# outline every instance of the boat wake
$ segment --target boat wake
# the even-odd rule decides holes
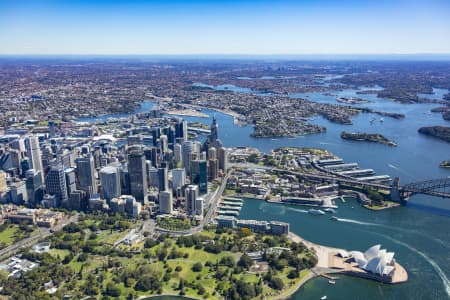
[[[362,225],[371,226],[375,226],[384,227],[383,225],[374,223],[360,221],[351,219],[341,218],[337,218],[337,221],[350,223]]]
[[[308,212],[307,210],[292,208],[293,207],[288,207],[288,210],[293,211],[304,213],[308,213]]]
[[[411,178],[416,178],[413,176],[408,172],[392,164],[388,164],[388,168],[389,167],[396,170],[401,173]]]
[[[375,234],[383,237],[395,243],[404,247],[417,254],[423,258],[429,263],[436,272],[441,279],[445,288],[446,292],[450,298],[450,281],[445,274],[438,264],[424,253],[410,245],[386,235],[377,233],[373,233]]]
[[[351,219],[339,218],[335,219],[338,221],[356,224],[370,226],[374,226],[384,228],[389,230],[393,230],[398,232],[405,233],[415,234],[427,239],[431,240],[438,244],[439,244],[443,247],[448,247],[450,246],[441,240],[433,237],[429,235],[427,235],[415,230],[409,230],[381,224],[366,222]]]
[[[259,207],[259,211],[260,209],[263,213],[267,213],[271,215],[284,215],[286,211],[286,208],[283,206],[272,206],[265,204],[267,203],[262,203]]]

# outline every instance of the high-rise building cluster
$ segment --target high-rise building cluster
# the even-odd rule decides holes
[[[210,133],[203,144],[195,139],[195,134],[188,132],[188,122],[179,118],[161,117],[154,112],[137,115],[125,120],[114,120],[106,121],[102,124],[90,124],[73,122],[61,123],[49,120],[48,127],[31,127],[26,130],[14,130],[0,136],[0,202],[35,207],[60,207],[72,210],[102,210],[120,213],[135,217],[144,209],[156,214],[183,214],[197,218],[203,218],[205,204],[203,196],[210,192],[209,183],[224,175],[227,169],[227,151],[218,138],[218,124],[214,117],[211,127]]]

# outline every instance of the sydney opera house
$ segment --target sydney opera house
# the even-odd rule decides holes
[[[342,258],[347,258],[357,264],[357,267],[365,271],[381,277],[387,278],[391,278],[394,274],[395,268],[394,252],[388,252],[384,249],[381,249],[381,245],[374,245],[364,252],[356,251],[352,251],[348,252],[344,251],[340,251],[339,254]]]

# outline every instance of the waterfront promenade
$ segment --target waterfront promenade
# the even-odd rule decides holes
[[[348,252],[343,249],[334,248],[316,244],[306,240],[299,236],[291,232],[290,232],[287,237],[297,243],[301,242],[309,248],[311,248],[315,250],[318,260],[317,265],[311,270],[313,274],[310,278],[318,276],[323,276],[328,278],[327,274],[334,274],[338,273],[353,276],[379,281],[384,283],[395,284],[406,282],[408,279],[408,273],[399,263],[395,262],[395,267],[393,276],[391,278],[383,277],[373,273],[368,272],[358,267],[356,262],[348,262],[349,258],[344,258],[339,255],[339,253]]]

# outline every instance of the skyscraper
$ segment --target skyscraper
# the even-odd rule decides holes
[[[197,197],[195,201],[195,215],[201,217],[199,218],[203,218],[204,204],[204,199],[200,197]]]
[[[159,189],[160,191],[164,191],[168,190],[168,175],[167,168],[163,167],[165,168],[159,168],[158,171],[158,175],[159,181],[158,179],[159,185]]]
[[[100,180],[101,184],[101,188],[103,192],[103,196],[107,201],[109,203],[111,199],[121,196],[121,191],[120,176],[118,168],[111,166],[106,166],[101,169],[99,173]]]
[[[187,133],[187,121],[180,119],[178,119],[178,121],[175,126],[176,137],[179,138],[183,138],[184,141],[187,141],[188,134]]]
[[[147,199],[147,190],[148,192],[147,184],[146,163],[144,154],[139,151],[137,152],[133,152],[128,155],[128,168],[130,184],[131,195],[135,197],[139,201],[144,204],[146,203]]]
[[[218,174],[219,164],[217,159],[210,159],[208,162],[208,180],[211,181],[217,178]]]
[[[207,162],[204,160],[195,160],[191,162],[191,183],[198,185],[200,194],[203,194],[207,192]]]
[[[159,143],[161,151],[163,154],[167,152],[168,150],[168,139],[167,135],[161,135],[159,139]]]
[[[35,171],[34,169],[29,169],[26,173],[26,186],[28,197],[28,202],[29,206],[34,207],[39,204],[42,200],[44,195],[42,177],[39,171]]]
[[[25,142],[25,146],[27,151],[27,155],[31,160],[31,168],[35,170],[36,171],[40,171],[41,173],[42,179],[43,177],[43,173],[42,160],[39,142],[39,140],[37,136],[30,136],[26,138]]]
[[[71,193],[77,190],[76,183],[76,176],[75,169],[73,168],[66,168],[64,171],[65,175],[67,191],[69,198],[70,198]]]
[[[213,120],[213,121],[210,128],[210,135],[209,137],[211,144],[214,144],[218,138],[218,126],[217,121],[214,115]]]
[[[46,177],[46,192],[51,195],[55,195],[56,206],[58,207],[64,202],[68,200],[68,196],[67,191],[65,176],[63,165],[60,163],[56,163],[52,165]]]
[[[179,168],[175,169],[172,169],[172,186],[174,190],[180,188],[186,184],[186,173],[184,168]]]
[[[168,191],[160,191],[158,196],[159,200],[159,210],[161,214],[171,214],[173,211],[173,202],[172,193]]]
[[[181,144],[177,143],[176,143],[174,147],[174,159],[176,164],[178,165],[182,165],[182,148]]]
[[[199,195],[199,193],[198,186],[194,185],[189,185],[186,190],[186,198],[185,207],[186,211],[188,214],[193,215],[195,214],[195,202]]]
[[[194,143],[191,141],[187,141],[182,144],[182,162],[183,166],[187,172],[187,174],[190,174],[190,154],[194,152]]]
[[[79,189],[85,191],[90,195],[93,195],[97,193],[97,184],[95,176],[95,168],[93,156],[89,154],[78,158],[77,157],[76,161],[77,173],[78,177]]]
[[[216,159],[217,157],[217,149],[214,147],[210,147],[208,150],[208,159]]]
[[[225,173],[226,173],[228,166],[228,154],[227,150],[223,147],[221,147],[218,152],[219,168],[221,170]]]

